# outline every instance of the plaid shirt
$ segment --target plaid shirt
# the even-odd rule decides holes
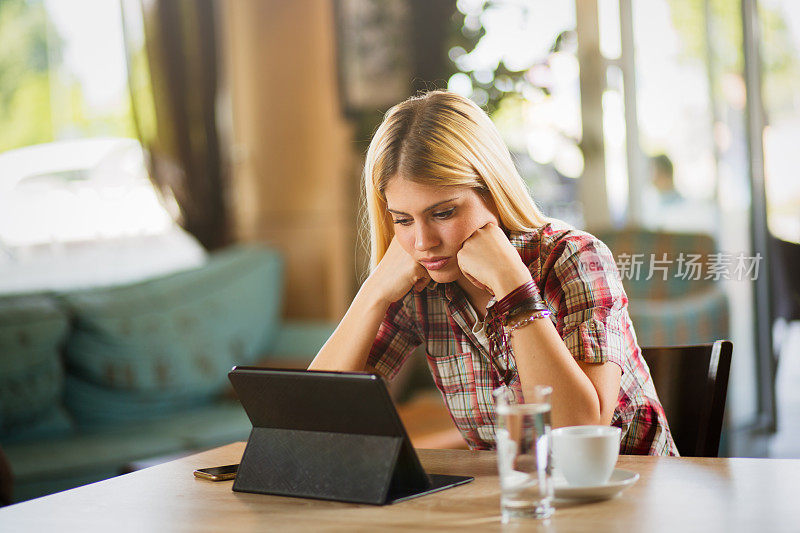
[[[641,354],[627,309],[627,300],[612,254],[603,243],[591,235],[562,224],[549,223],[530,233],[510,233],[510,240],[528,267],[552,316],[557,331],[576,360],[591,363],[613,362],[621,367],[622,373],[618,403],[610,423],[622,429],[621,454],[678,455],[647,366]],[[432,283],[420,293],[410,293],[389,307],[370,352],[368,363],[387,378],[393,378],[413,349],[424,342],[429,367],[453,419],[471,449],[493,449],[495,418],[492,391],[501,385],[500,375],[491,363],[488,346],[473,333],[476,318],[464,293],[456,283],[440,284]],[[495,362],[502,372],[510,364],[512,371],[511,388],[521,398],[520,384],[513,353]]]

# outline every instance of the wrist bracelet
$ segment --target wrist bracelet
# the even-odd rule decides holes
[[[490,357],[501,381],[509,386],[512,376],[510,358],[513,354],[509,336],[512,331],[538,318],[549,316],[550,312],[545,305],[534,281],[530,280],[518,287],[501,299],[495,302],[487,309],[486,330],[490,346]],[[495,359],[505,358],[506,368],[504,372],[496,366]],[[510,328],[506,326],[510,316],[514,322]],[[516,321],[519,316],[524,316],[523,320]]]
[[[493,307],[494,313],[499,316],[508,313],[521,304],[530,299],[541,300],[538,289],[534,281],[531,280],[518,287],[514,290],[495,303]]]
[[[505,323],[513,322],[518,317],[542,310],[547,309],[547,307],[540,297],[536,296],[537,297],[529,297],[521,302],[506,313]]]
[[[551,316],[553,314],[547,309],[540,309],[532,312],[520,320],[515,319],[512,323],[505,326],[505,331],[509,334],[515,330],[527,325],[539,319]]]

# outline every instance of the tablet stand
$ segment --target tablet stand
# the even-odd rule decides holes
[[[472,477],[428,474],[423,469],[394,408],[383,383],[377,376],[361,374],[339,374],[274,370],[236,367],[230,374],[235,390],[254,424],[233,485],[233,491],[313,498],[380,505],[400,501],[468,482]]]
[[[234,483],[233,490],[348,501],[353,502],[379,504],[385,501],[399,453],[402,438],[394,437],[318,432],[265,428],[254,428],[252,432]]]

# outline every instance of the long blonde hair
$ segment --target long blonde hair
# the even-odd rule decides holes
[[[487,115],[471,100],[450,92],[432,91],[403,101],[390,109],[372,139],[367,153],[363,177],[370,233],[371,268],[375,268],[385,253],[394,235],[394,229],[388,215],[385,190],[389,180],[396,176],[419,183],[440,186],[468,186],[491,198],[498,209],[501,224],[508,230],[530,231],[546,223],[546,219],[534,203],[524,182],[516,169],[508,149],[496,128]]]

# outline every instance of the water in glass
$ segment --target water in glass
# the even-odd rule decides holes
[[[553,496],[551,437],[549,387],[546,394],[538,402],[517,404],[508,398],[507,393],[496,393],[497,403],[496,412],[497,416],[496,439],[498,467],[501,487],[501,509],[504,523],[516,518],[547,518],[553,514],[551,503]],[[506,394],[506,398],[497,398],[498,394]]]

